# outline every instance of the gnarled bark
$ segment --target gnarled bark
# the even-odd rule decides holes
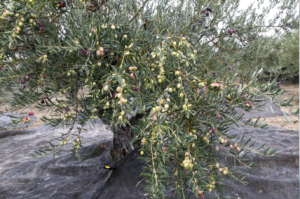
[[[134,147],[131,143],[135,136],[131,129],[129,125],[123,126],[125,125],[116,125],[118,126],[114,126],[113,131],[114,135],[114,139],[113,144],[114,144],[113,148],[118,154],[122,154],[122,156],[125,156],[131,152],[134,148]],[[139,121],[146,115],[143,114],[137,114],[131,118],[130,119],[129,121],[131,125],[135,126],[138,125]]]

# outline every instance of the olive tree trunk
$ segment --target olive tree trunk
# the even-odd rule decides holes
[[[118,154],[122,154],[122,156],[126,156],[128,154],[133,150],[135,146],[134,147],[131,143],[135,136],[131,129],[129,125],[116,125],[118,126],[114,126],[113,131],[114,135],[113,148]],[[131,118],[130,117],[129,123],[134,126],[138,125],[139,121],[146,115],[142,114],[136,114],[136,115]]]

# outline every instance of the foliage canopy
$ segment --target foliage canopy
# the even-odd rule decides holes
[[[223,150],[234,156],[238,162],[248,168],[253,165],[240,155],[245,150],[260,155],[274,155],[275,151],[262,146],[256,147],[253,142],[231,137],[227,134],[230,124],[267,128],[265,122],[259,119],[254,123],[250,120],[242,122],[242,118],[234,109],[238,107],[247,110],[259,107],[258,101],[273,100],[285,91],[276,88],[277,82],[258,83],[257,78],[262,75],[262,70],[256,64],[260,54],[268,46],[260,43],[262,34],[275,26],[283,12],[279,12],[269,24],[265,24],[265,15],[258,15],[252,7],[243,11],[238,11],[239,0],[218,1],[192,0],[132,1],[77,1],[31,0],[27,1],[5,0],[0,3],[1,14],[0,27],[1,60],[0,81],[2,86],[20,86],[19,92],[15,92],[10,100],[11,107],[7,111],[17,110],[28,105],[37,107],[41,110],[48,109],[54,112],[53,118],[42,117],[46,124],[55,127],[62,125],[70,126],[70,130],[60,137],[60,143],[52,143],[48,150],[53,153],[58,153],[61,146],[73,142],[73,153],[80,158],[80,135],[86,122],[98,117],[114,131],[116,143],[128,153],[132,150],[133,144],[141,146],[141,159],[149,164],[142,174],[147,182],[150,198],[164,198],[164,189],[169,188],[175,190],[174,197],[184,198],[189,195],[186,187],[190,188],[194,194],[201,196],[205,191],[221,190],[221,177],[227,174],[243,183],[243,176],[235,171],[233,165],[223,165],[217,161],[218,150]],[[271,1],[271,5],[262,11],[266,14],[277,5],[281,5],[282,11],[292,12],[297,2],[291,1]],[[280,23],[281,28],[289,29],[294,28],[297,15]],[[135,108],[141,117],[137,124],[130,124],[127,116],[131,114]],[[75,135],[71,130],[79,117],[82,126]],[[126,126],[130,127],[135,136],[130,137],[126,132],[115,130]],[[80,96],[80,90],[83,86],[90,92],[85,96]],[[291,106],[290,101],[276,104]],[[235,82],[238,76],[242,77],[241,83]],[[174,177],[167,188],[166,183],[170,181],[170,176]]]
[[[279,37],[264,37],[265,43],[268,43],[269,48],[265,49],[264,58],[259,59],[258,66],[263,67],[265,72],[264,77],[271,78],[277,78],[279,82],[285,82],[286,79],[294,83],[299,83],[299,30],[295,30],[291,32],[287,32],[286,34]]]

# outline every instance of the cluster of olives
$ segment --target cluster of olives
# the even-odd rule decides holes
[[[74,148],[76,153],[78,153],[79,147],[80,149],[81,142],[79,138],[78,137],[75,141],[74,139],[73,146]]]
[[[68,137],[64,140],[66,141],[59,142],[61,146],[66,145],[67,145],[67,142],[71,139]]]
[[[188,104],[188,100],[186,97],[185,102],[185,104],[183,106],[183,110],[186,111],[192,106],[192,104]]]
[[[65,112],[63,119],[65,121],[69,120],[72,121],[73,120],[72,115],[72,113],[70,112],[66,113]]]
[[[68,106],[68,104],[62,104],[61,106],[59,102],[56,102],[55,105],[61,108],[67,108]]]
[[[5,58],[4,54],[0,54],[0,60],[6,60],[6,56]]]
[[[181,165],[182,166],[187,170],[191,170],[193,167],[193,162],[191,158],[190,157],[190,153],[188,152],[185,153],[185,158]]]
[[[240,152],[241,149],[239,148],[237,143],[233,144],[230,144],[229,147],[231,151],[232,149],[236,148],[236,151],[239,152]],[[219,139],[220,143],[221,144],[225,144],[225,145],[229,144],[227,139],[222,138],[222,137],[217,138]],[[219,147],[216,147],[216,151],[219,151]]]
[[[197,184],[195,187],[195,191],[200,197],[200,199],[203,193],[203,191],[200,187],[199,188]]]
[[[40,57],[37,59],[37,63],[38,62],[42,61],[40,62],[44,63],[47,61],[48,61],[48,59],[47,55],[44,55]]]
[[[215,167],[220,171],[218,172],[222,172],[223,176],[224,175],[228,174],[228,168],[227,167],[221,168],[219,163],[216,163]]]
[[[125,114],[125,112],[123,111],[121,111],[119,116],[119,120],[122,120]]]
[[[92,119],[97,119],[98,118],[95,114],[95,112],[98,110],[96,108],[92,109],[91,113],[92,111],[92,115],[89,117]]]
[[[21,119],[24,124],[29,123],[31,120],[31,118],[26,116],[22,116]]]
[[[67,87],[69,88],[61,89],[59,91],[59,96],[62,97],[63,95],[64,94],[65,94],[72,89],[70,88],[72,87]]]
[[[215,178],[211,178],[211,182],[205,186],[207,187],[209,192],[212,192],[213,189],[215,189],[215,185],[216,183],[214,179]]]
[[[110,103],[108,102],[106,102],[105,107],[104,105],[103,109],[108,109],[110,107]]]
[[[46,68],[43,68],[42,73],[41,71],[40,77],[38,81],[39,84],[44,82],[45,78],[46,78],[45,71],[46,73]]]
[[[9,21],[11,18],[11,17],[15,16],[15,23],[16,25],[12,32],[12,37],[15,38],[19,34],[22,29],[22,27],[24,24],[25,20],[24,16],[26,15],[26,11],[23,11],[19,13],[15,13],[15,14],[7,10],[6,10],[0,18],[1,19],[5,19],[3,18],[8,16]],[[29,24],[34,26],[38,25],[37,24],[36,20],[32,20],[37,18],[37,15],[36,15],[32,13],[30,15],[31,19],[29,20]],[[29,0],[29,4],[27,4],[27,6],[30,10],[33,3],[33,1],[31,0]]]
[[[74,70],[70,70],[67,74],[67,76],[70,76],[76,73]]]
[[[211,133],[206,133],[206,135],[204,136],[202,140],[206,142],[208,145],[210,141],[208,138],[210,134]]]

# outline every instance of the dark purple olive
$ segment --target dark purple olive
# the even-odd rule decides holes
[[[24,47],[20,47],[20,50],[24,50]]]
[[[228,67],[228,70],[231,70],[232,68],[233,67]]]
[[[45,102],[43,98],[41,101],[41,104],[45,104],[43,103]]]
[[[226,65],[229,63],[225,62],[225,66]]]
[[[210,72],[214,75],[215,75],[215,72],[214,71]]]
[[[61,2],[59,3],[60,7],[65,7],[65,3],[63,2]]]
[[[21,80],[21,83],[24,84],[25,84],[25,80]]]
[[[229,28],[228,33],[232,35],[234,32],[234,30],[230,29]]]
[[[14,47],[14,51],[17,51],[19,49],[16,47]]]
[[[201,19],[200,18],[199,23],[202,23],[204,21]]]
[[[206,16],[209,16],[209,13],[207,11]]]
[[[39,27],[42,27],[43,25],[43,23],[39,23]]]

